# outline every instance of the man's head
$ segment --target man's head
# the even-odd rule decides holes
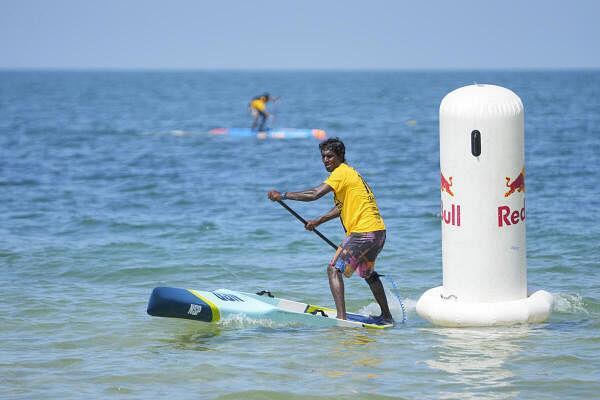
[[[263,93],[261,96],[261,98],[264,100],[262,101],[268,102],[270,99],[270,94],[268,93]]]
[[[337,138],[331,138],[324,141],[319,144],[319,148],[321,152],[322,161],[327,171],[331,172],[337,168],[341,163],[345,162],[345,147],[343,143],[340,139],[336,137]]]

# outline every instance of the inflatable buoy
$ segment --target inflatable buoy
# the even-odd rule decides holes
[[[552,296],[542,290],[527,298],[526,245],[525,229],[526,211],[525,200],[524,111],[521,99],[509,89],[493,85],[470,85],[453,91],[442,99],[439,112],[440,130],[440,176],[443,286],[426,291],[417,304],[417,314],[435,324],[446,326],[470,326],[503,325],[527,322],[540,322],[546,320],[552,308]]]

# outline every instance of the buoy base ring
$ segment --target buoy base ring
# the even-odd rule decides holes
[[[454,296],[443,297],[443,285],[428,290],[421,297],[417,303],[416,310],[419,316],[438,326],[453,327],[468,327],[501,326],[530,323],[540,323],[547,320],[551,312],[553,304],[553,297],[548,291],[540,290],[523,299],[497,302],[462,302]]]

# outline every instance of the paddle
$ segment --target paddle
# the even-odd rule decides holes
[[[278,200],[277,202],[288,211],[301,222],[305,225],[307,224],[307,221],[301,216],[297,213],[284,202],[282,200]],[[326,242],[332,247],[337,250],[338,246],[331,241],[320,232],[316,229],[311,230],[316,234],[322,239]]]

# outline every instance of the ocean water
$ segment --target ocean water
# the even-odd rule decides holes
[[[158,398],[165,396],[186,399],[432,399],[597,398],[600,388],[600,103],[600,71],[301,72],[118,72],[2,71],[0,83],[0,399]],[[522,98],[526,112],[527,228],[529,290],[546,289],[556,301],[550,320],[540,325],[477,329],[435,328],[415,314],[415,303],[425,290],[441,284],[438,106],[445,93],[473,82],[496,84],[510,88]],[[298,190],[318,185],[327,175],[321,163],[316,140],[265,140],[208,137],[210,128],[248,126],[247,101],[265,90],[282,97],[273,107],[275,127],[320,128],[346,141],[348,159],[368,181],[375,193],[388,228],[388,241],[378,260],[378,270],[394,280],[407,310],[407,322],[387,331],[323,329],[236,319],[217,324],[149,317],[144,310],[154,286],[253,291],[268,289],[280,297],[331,306],[325,270],[331,249],[265,195],[269,189]],[[356,278],[346,281],[347,304],[350,311],[371,311],[375,306],[365,282]],[[313,203],[289,202],[303,216],[313,218],[333,206],[329,196]],[[337,243],[343,236],[339,223],[333,220],[319,229]],[[390,302],[397,319],[402,315],[397,301]]]

